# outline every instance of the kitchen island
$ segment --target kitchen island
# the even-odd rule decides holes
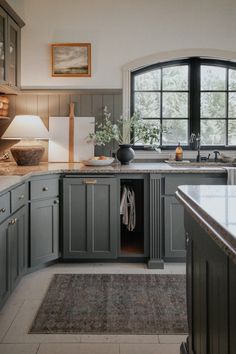
[[[188,313],[189,335],[187,343],[183,343],[181,347],[181,353],[198,354],[232,354],[236,352],[236,212],[236,186],[205,186],[179,186],[176,195],[178,199],[185,209],[184,216],[187,250],[187,295]]]

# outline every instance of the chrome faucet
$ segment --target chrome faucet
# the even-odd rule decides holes
[[[200,162],[201,160],[201,152],[200,154],[201,146],[201,138],[199,132],[196,138],[197,148],[197,153],[196,162]]]

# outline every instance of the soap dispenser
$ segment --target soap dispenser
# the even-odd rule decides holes
[[[183,150],[179,142],[175,152],[175,157],[176,161],[182,161],[183,159]]]

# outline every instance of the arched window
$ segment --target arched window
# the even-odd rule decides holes
[[[232,147],[236,145],[236,64],[228,61],[198,58],[191,58],[182,60],[166,62],[146,67],[132,72],[131,77],[131,112],[139,111],[143,119],[154,120],[163,128],[160,137],[160,144],[163,148],[174,147],[179,141],[184,146],[188,147],[191,133],[200,134],[202,146],[209,147]]]

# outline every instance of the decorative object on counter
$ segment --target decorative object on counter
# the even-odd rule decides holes
[[[230,163],[235,164],[236,162],[236,158],[232,156],[226,156],[225,154],[221,153],[220,152],[220,156],[219,160],[225,163]]]
[[[178,145],[176,149],[175,156],[175,160],[178,161],[182,161],[183,159],[183,150],[179,142]]]
[[[55,274],[32,325],[29,333],[53,334],[60,333],[120,334],[183,334],[187,333],[186,294],[186,275],[135,274]]]
[[[100,157],[94,157],[90,159],[83,161],[85,165],[90,166],[107,166],[113,163],[114,159],[114,158],[107,157],[103,156],[98,156]]]
[[[52,64],[52,77],[91,77],[91,43],[57,43],[51,44]]]
[[[159,136],[161,130],[158,125],[153,122],[142,119],[139,113],[135,112],[131,117],[127,117],[121,116],[117,123],[112,123],[111,118],[111,113],[107,112],[109,111],[106,105],[104,108],[104,119],[102,123],[98,123],[97,126],[96,132],[88,135],[88,141],[91,142],[91,141],[96,145],[105,145],[113,141],[117,142],[121,148],[117,152],[117,157],[121,164],[128,164],[133,159],[135,155],[134,151],[131,147],[139,142],[147,144],[156,145],[159,143]]]
[[[192,150],[196,150],[197,148],[196,135],[195,133],[191,133],[190,139],[189,144],[190,142],[190,149]]]
[[[49,133],[39,116],[29,115],[17,115],[13,120],[3,135],[2,139],[20,140],[20,142],[10,148],[13,157],[18,165],[29,166],[38,165],[43,155],[45,148],[35,140],[42,139],[49,139]]]
[[[74,117],[74,119],[71,117],[49,117],[49,131],[50,135],[49,146],[48,158],[49,162],[77,162],[87,160],[93,156],[94,156],[94,145],[92,142],[88,143],[86,139],[88,135],[94,132],[95,128],[95,117]],[[73,140],[73,150],[72,148],[72,139]],[[73,137],[71,135],[74,130]],[[72,149],[74,154],[72,156]]]
[[[4,118],[5,119],[9,119],[8,114],[9,116],[9,98],[5,96],[0,96],[0,119]]]
[[[127,165],[134,159],[135,155],[135,153],[133,149],[131,144],[119,144],[119,148],[116,155],[117,159],[121,162],[122,165]]]

